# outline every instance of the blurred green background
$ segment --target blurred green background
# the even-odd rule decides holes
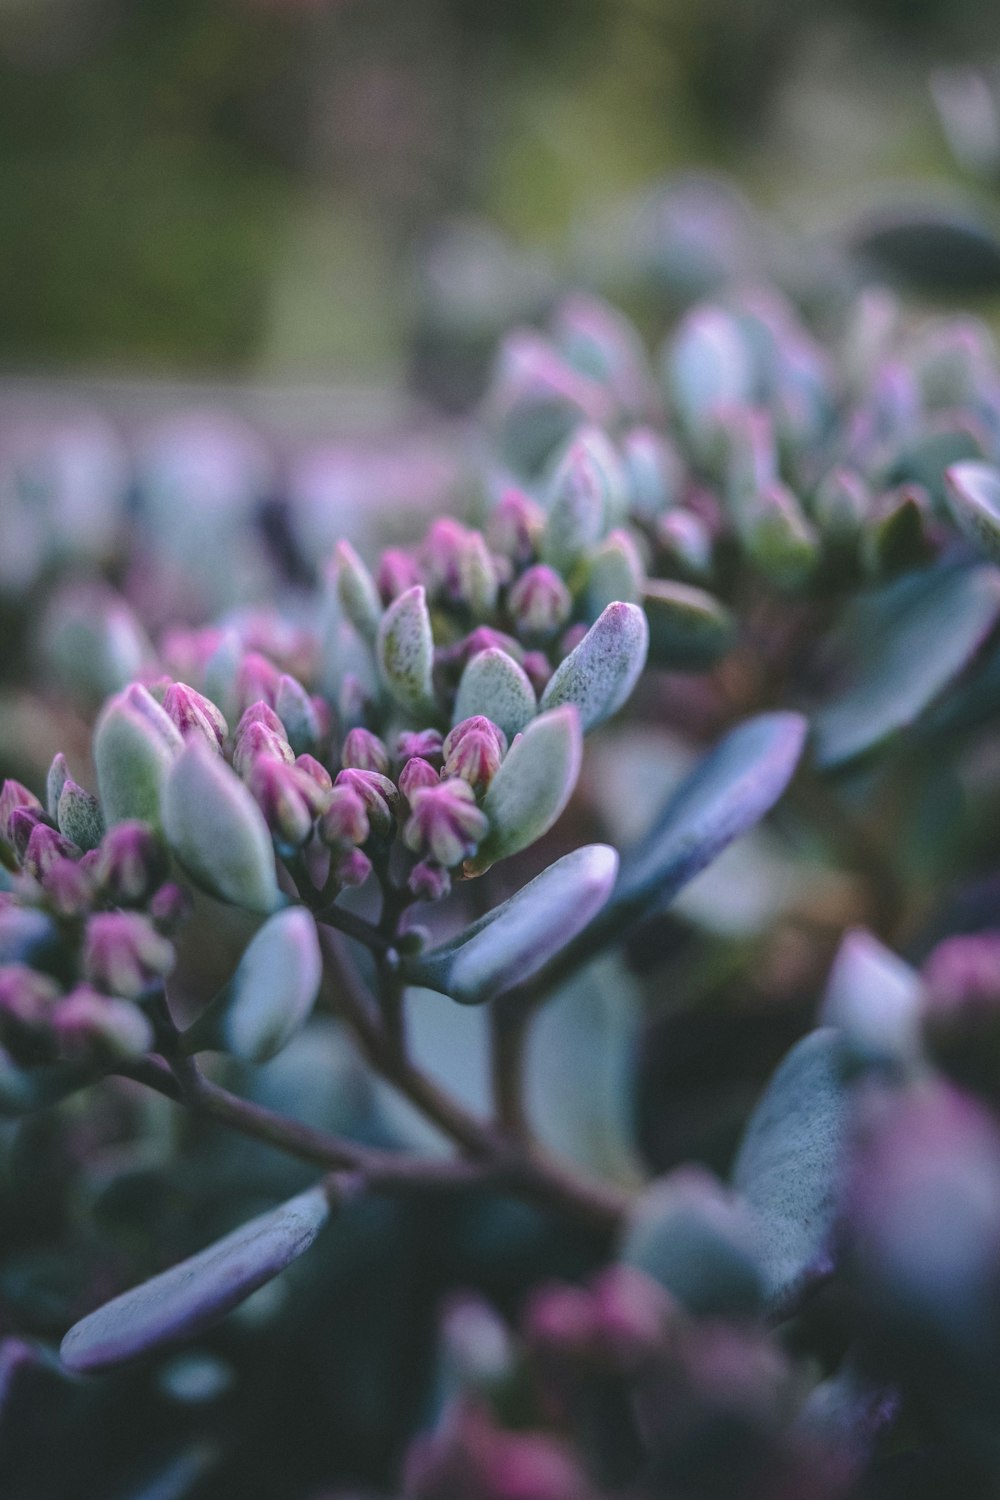
[[[241,375],[264,379],[394,381],[405,368],[419,307],[414,274],[423,247],[444,221],[482,219],[557,266],[570,263],[581,235],[619,200],[679,168],[710,166],[730,173],[792,230],[820,224],[886,178],[955,176],[927,83],[933,67],[1000,56],[1000,8],[983,0],[502,0],[0,0],[0,370]]]

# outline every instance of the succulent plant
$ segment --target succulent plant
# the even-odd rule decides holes
[[[995,1385],[1000,1351],[1000,940],[995,929],[996,699],[1000,670],[1000,368],[987,330],[968,318],[917,320],[884,292],[862,292],[835,327],[815,325],[774,290],[735,288],[684,311],[655,359],[622,313],[578,292],[502,348],[479,421],[480,472],[467,508],[377,556],[337,543],[319,584],[201,625],[123,632],[117,603],[82,643],[104,700],[34,788],[9,778],[0,792],[0,1109],[92,1195],[71,1214],[96,1222],[158,1181],[163,1251],[122,1251],[127,1268],[101,1272],[87,1250],[75,1289],[46,1321],[17,1290],[0,1404],[47,1365],[23,1334],[61,1334],[63,1368],[90,1375],[140,1357],[179,1390],[175,1344],[248,1324],[310,1265],[331,1283],[302,1319],[302,1347],[338,1317],[342,1433],[367,1432],[366,1472],[409,1500],[531,1500],[904,1493],[911,1462],[956,1463],[963,1493],[992,1493],[999,1471]],[[444,1289],[435,1349],[407,1356],[420,1381],[392,1417],[365,1400]],[[215,1451],[194,1463],[185,1494],[226,1465]],[[190,1120],[178,1159],[162,1123],[178,1109]],[[286,1455],[295,1499],[318,1479]],[[415,1291],[414,1261],[435,1263]]]

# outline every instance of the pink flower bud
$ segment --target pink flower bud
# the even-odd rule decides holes
[[[439,773],[432,767],[428,761],[419,756],[412,756],[403,767],[398,778],[399,789],[408,802],[412,801],[413,792],[419,788],[436,785],[440,779]]]
[[[174,963],[174,951],[170,942],[160,934],[144,916],[134,912],[95,913],[88,922],[85,936],[83,960],[87,978],[103,991],[130,999],[138,998],[150,985],[170,972]]]
[[[360,886],[368,877],[372,869],[371,861],[363,851],[357,848],[334,853],[331,864],[331,876],[342,886]]]
[[[353,728],[346,736],[342,747],[341,760],[343,767],[377,772],[387,776],[390,766],[388,751],[382,740],[365,728]]]
[[[105,1061],[112,1063],[124,1059],[140,1056],[152,1047],[154,1039],[152,1027],[146,1016],[133,1003],[104,995],[85,985],[80,985],[56,1003],[53,1016],[53,1030],[60,1056],[70,1062]]]
[[[468,529],[452,517],[440,517],[431,524],[422,548],[424,575],[429,596],[439,595],[458,602],[462,595],[462,563]]]
[[[55,1050],[51,1035],[51,1024],[53,1009],[60,992],[54,980],[22,964],[8,964],[0,967],[0,1042],[19,1064],[28,1065],[51,1060]]]
[[[366,802],[359,792],[349,784],[335,785],[330,794],[328,804],[320,819],[319,826],[319,835],[322,841],[331,848],[346,851],[367,841],[370,831]]]
[[[381,838],[388,837],[392,831],[394,817],[401,810],[401,799],[396,785],[381,773],[351,768],[346,768],[339,773],[335,782],[335,787],[347,786],[356,792],[363,802],[372,834]]]
[[[405,761],[413,757],[419,757],[432,763],[436,760],[440,760],[442,755],[442,737],[439,731],[431,728],[420,731],[405,731],[399,735],[396,748],[397,758]]]
[[[283,843],[297,848],[306,842],[312,831],[314,820],[322,810],[329,795],[320,791],[315,782],[306,772],[271,755],[260,755],[254,760],[245,777],[247,787],[258,804],[273,835]]]
[[[445,898],[451,890],[451,879],[447,870],[429,860],[422,860],[414,866],[408,878],[408,888],[418,901],[434,901]]]
[[[0,837],[13,847],[15,842],[11,820],[13,813],[19,809],[29,810],[40,816],[44,815],[44,810],[38,798],[20,783],[12,779],[6,779],[0,789]],[[30,833],[30,829],[24,837],[25,847]]]
[[[480,715],[465,719],[451,730],[444,743],[444,775],[448,777],[460,777],[472,787],[487,787],[499,768],[507,747],[507,736],[490,720]]]
[[[162,844],[148,824],[131,820],[116,825],[107,833],[101,844],[94,867],[95,878],[109,900],[115,905],[134,906],[142,905],[167,876],[169,860]]]
[[[25,859],[29,841],[37,825],[51,827],[43,811],[30,806],[18,805],[13,808],[8,816],[9,842],[22,863]]]
[[[213,748],[222,748],[228,732],[228,728],[225,718],[213,702],[182,682],[175,682],[168,687],[162,699],[162,707],[172,721],[185,737],[191,733],[201,733]]]
[[[491,514],[487,529],[487,536],[493,549],[521,568],[532,561],[536,554],[538,541],[544,528],[544,513],[539,505],[522,491],[513,488],[506,491]]]
[[[552,675],[553,669],[546,655],[540,651],[533,651],[525,654],[522,665],[527,677],[539,698]]]
[[[321,763],[308,753],[304,753],[297,756],[294,764],[314,781],[320,792],[329,792],[333,786],[333,779],[329,772]]]
[[[189,891],[175,882],[166,882],[157,889],[151,898],[148,909],[150,917],[158,931],[167,936],[171,936],[191,915],[193,908],[193,900]]]
[[[42,885],[50,908],[57,915],[66,919],[75,919],[89,912],[94,900],[95,886],[92,876],[74,858],[58,858],[51,863],[42,878]]]
[[[261,759],[272,759],[288,765],[294,764],[294,756],[291,747],[280,731],[276,731],[262,719],[254,719],[244,723],[241,719],[241,728],[237,730],[233,759],[233,767],[242,778],[246,780],[255,763]],[[264,705],[254,705],[258,708]]]
[[[524,572],[513,586],[508,597],[508,608],[518,630],[528,638],[549,639],[559,631],[569,618],[572,608],[572,597],[564,581],[554,569],[545,564],[537,564]]]
[[[413,791],[412,810],[404,829],[404,841],[409,848],[422,857],[428,856],[447,869],[456,866],[473,853],[488,829],[488,820],[476,804],[473,791],[466,781],[456,778]]]
[[[415,585],[424,581],[421,571],[415,559],[401,549],[387,549],[382,555],[378,566],[377,577],[378,588],[384,603],[388,605]]]
[[[41,880],[55,861],[65,859],[80,859],[81,851],[77,846],[54,829],[43,823],[36,823],[31,832],[22,860],[24,869],[37,879]]]

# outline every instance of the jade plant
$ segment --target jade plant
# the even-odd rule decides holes
[[[480,471],[464,517],[440,516],[419,541],[364,560],[347,540],[336,546],[319,587],[204,626],[174,625],[145,646],[135,671],[34,788],[9,778],[0,794],[0,1105],[9,1120],[7,1201],[18,1203],[15,1136],[56,1162],[54,1220],[92,1226],[60,1328],[0,1280],[5,1315],[0,1414],[30,1379],[59,1379],[38,1333],[61,1334],[61,1368],[99,1392],[118,1366],[156,1372],[171,1393],[214,1390],[213,1328],[268,1326],[266,1294],[312,1264],[340,1288],[295,1335],[298,1350],[324,1348],[324,1319],[335,1316],[347,1351],[331,1397],[389,1456],[282,1462],[289,1500],[361,1478],[409,1500],[643,1500],[666,1497],[906,1494],[914,1462],[988,1495],[1000,1476],[996,1380],[1000,1347],[1000,938],[995,919],[996,698],[1000,672],[1000,369],[987,331],[971,319],[920,321],[882,292],[864,292],[835,326],[813,326],[774,290],[728,292],[683,314],[657,353],[615,308],[579,293],[503,344],[477,426]],[[701,1123],[665,1150],[639,1125],[662,1107],[642,1070],[660,1025],[697,1028],[715,1008],[736,1029],[748,994],[793,1013],[718,1135]],[[735,883],[764,893],[750,935],[727,936],[720,878],[739,839],[751,853]],[[172,1456],[173,1493],[214,1493],[225,1443]],[[401,1362],[419,1371],[397,1414],[378,1393]],[[423,1260],[433,1263],[433,1297],[400,1290]],[[147,1192],[163,1246],[139,1251]],[[98,1269],[94,1237],[134,1269]],[[84,1205],[59,1193],[90,1180]],[[187,1200],[201,1231],[169,1207]]]

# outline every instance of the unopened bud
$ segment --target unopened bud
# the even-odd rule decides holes
[[[358,790],[347,783],[334,786],[329,796],[328,804],[320,819],[319,834],[322,841],[333,849],[346,850],[367,841],[370,831],[366,802]]]
[[[489,719],[480,715],[465,719],[451,730],[444,743],[444,776],[459,776],[473,788],[488,786],[499,768],[507,748],[507,737],[500,728]]]
[[[411,803],[412,811],[404,829],[404,841],[409,848],[421,856],[428,856],[446,868],[454,867],[473,854],[488,829],[488,820],[476,804],[474,793],[466,781],[456,778],[441,782],[438,786],[415,789]]]
[[[407,883],[410,891],[418,901],[434,901],[445,898],[451,890],[451,879],[447,870],[430,860],[422,860],[415,865],[410,873]]]
[[[142,1055],[152,1048],[154,1038],[151,1024],[141,1010],[128,1001],[107,996],[81,984],[57,1002],[53,1014],[53,1029],[61,1058],[71,1062],[106,1061],[110,1063]]]
[[[66,919],[76,919],[88,912],[94,901],[95,885],[91,874],[72,858],[58,858],[51,863],[41,879],[49,907],[57,916]]]
[[[294,764],[314,781],[318,790],[322,793],[329,792],[333,785],[333,779],[329,772],[321,763],[308,753],[304,753],[297,756]]]
[[[413,792],[419,788],[436,785],[440,779],[438,771],[426,760],[419,756],[412,756],[403,767],[398,778],[399,789],[407,801],[412,801]]]
[[[312,778],[295,766],[269,755],[261,755],[254,760],[246,775],[246,784],[261,810],[272,834],[281,842],[296,848],[305,843],[311,834],[314,820],[322,809],[328,795],[321,792]]]
[[[925,992],[923,1028],[928,1047],[935,1061],[952,1077],[965,1086],[992,1099],[1000,1098],[1000,932],[992,931],[947,938],[932,951],[923,969]]]
[[[379,591],[384,603],[388,605],[415,585],[423,582],[423,575],[415,559],[409,554],[399,549],[387,549],[382,555],[379,563],[377,579]]]
[[[387,775],[390,768],[389,754],[385,745],[381,739],[363,727],[350,730],[345,738],[342,749],[341,760],[343,767],[376,772],[382,775]]]
[[[523,567],[534,559],[544,525],[544,513],[539,505],[519,489],[509,489],[503,495],[490,515],[487,530],[487,538],[494,551],[507,558],[518,567]]]
[[[527,638],[549,639],[567,622],[572,609],[572,598],[564,581],[554,569],[544,564],[538,564],[526,570],[513,586],[508,597],[508,605],[511,616],[519,632]]]
[[[84,966],[88,979],[102,990],[130,999],[137,999],[154,983],[170,972],[175,961],[172,944],[160,934],[144,916],[133,912],[96,913],[87,924],[84,946]]]
[[[32,830],[23,857],[23,868],[37,879],[41,880],[55,861],[65,859],[79,859],[81,850],[73,842],[44,823],[36,823]]]
[[[6,779],[0,789],[0,836],[11,848],[16,847],[11,819],[14,812],[20,809],[31,811],[36,815],[36,819],[44,815],[44,810],[38,798],[20,783],[12,779]],[[31,829],[24,838],[25,847]]]
[[[184,736],[194,733],[203,735],[212,748],[222,749],[228,732],[228,726],[222,713],[212,701],[181,682],[174,682],[167,688],[162,701],[163,710]]]
[[[162,842],[147,824],[133,820],[116,825],[104,838],[94,865],[95,878],[109,900],[118,906],[141,906],[167,876],[168,858]]]
[[[398,736],[396,747],[397,758],[405,761],[412,757],[418,757],[431,762],[440,761],[442,754],[442,734],[436,729],[426,729],[421,731],[405,731]]]
[[[193,902],[190,892],[184,887],[174,882],[166,882],[154,892],[149,902],[148,913],[157,931],[166,936],[172,936],[190,916],[193,910]]]
[[[355,887],[363,884],[370,874],[372,869],[371,861],[361,849],[353,848],[348,850],[334,852],[331,863],[331,876],[339,885]]]

